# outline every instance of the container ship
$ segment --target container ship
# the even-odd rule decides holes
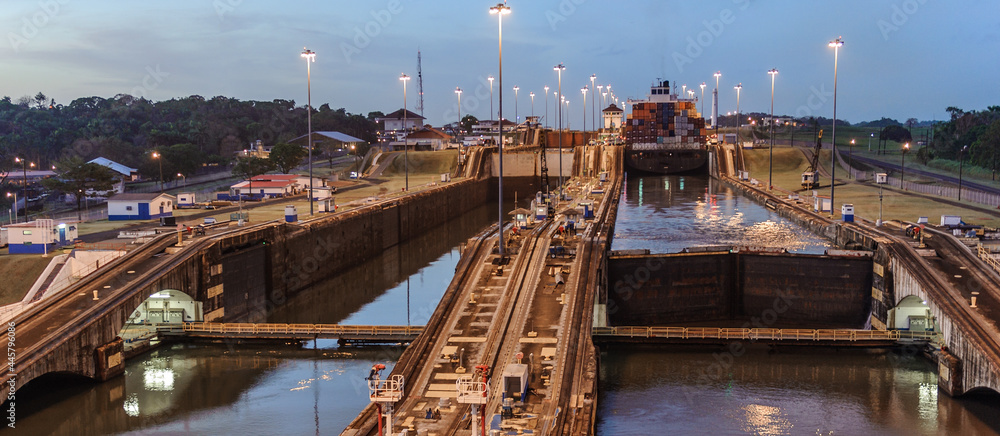
[[[625,161],[630,168],[640,171],[660,174],[693,173],[706,171],[708,158],[705,122],[696,109],[696,102],[691,99],[680,99],[670,92],[669,81],[662,81],[653,85],[646,100],[630,101],[633,108],[625,123],[624,129],[626,146]]]

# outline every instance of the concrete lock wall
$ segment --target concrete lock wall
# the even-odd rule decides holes
[[[608,262],[610,288],[608,294],[608,317],[610,325],[662,325],[696,323],[707,326],[725,326],[747,322],[756,328],[807,327],[834,327],[859,328],[864,326],[871,310],[870,293],[872,277],[872,262],[870,258],[854,258],[808,255],[729,253],[711,253],[611,257]]]
[[[282,305],[287,297],[315,283],[332,276],[345,269],[362,263],[378,255],[383,251],[479,206],[490,198],[487,179],[461,181],[399,199],[390,203],[347,212],[304,225],[290,224],[275,227],[272,235],[260,235],[261,244],[266,252],[264,259],[264,273],[256,278],[267,286],[255,286],[241,292],[247,307],[225,308],[226,303],[240,304],[240,295],[225,297],[231,285],[223,279],[221,293],[216,283],[212,282],[216,299],[222,297],[222,306],[206,304],[206,320],[212,319],[209,315],[212,310],[224,309],[220,314],[225,321],[262,321],[273,308]],[[243,249],[239,255],[229,253],[234,264],[254,256]]]

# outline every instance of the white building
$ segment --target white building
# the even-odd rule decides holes
[[[603,129],[608,130],[616,130],[621,128],[624,118],[624,111],[612,103],[611,105],[602,111],[603,121]]]
[[[41,254],[52,251],[58,247],[70,244],[78,235],[76,226],[63,223],[56,224],[52,219],[40,219],[28,223],[14,224],[9,225],[7,229],[8,234],[9,254]]]
[[[404,109],[400,109],[380,118],[376,118],[376,122],[384,122],[384,131],[388,132],[393,131],[413,130],[419,128],[423,125],[425,118],[413,112],[406,110],[405,121],[405,126],[404,123]]]
[[[124,192],[124,181],[134,181],[138,179],[138,170],[118,163],[102,157],[98,157],[88,162],[100,165],[109,168],[114,174],[116,181],[113,187],[113,194],[120,194]],[[109,193],[101,193],[88,191],[88,197],[102,197]]]
[[[158,193],[128,193],[116,195],[108,199],[108,216],[110,221],[121,220],[146,220],[170,216],[176,203],[176,198],[168,194]]]

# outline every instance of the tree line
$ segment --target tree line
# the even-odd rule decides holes
[[[33,97],[24,96],[15,101],[8,97],[0,98],[0,173],[21,167],[13,159],[18,156],[36,164],[37,168],[49,168],[71,158],[86,161],[100,156],[137,169],[147,177],[158,178],[159,164],[163,164],[163,178],[173,180],[178,173],[188,175],[195,173],[206,164],[229,164],[240,150],[247,149],[253,141],[260,140],[269,145],[286,142],[307,132],[307,109],[291,100],[246,101],[220,96],[209,99],[196,95],[157,102],[121,93],[113,98],[91,97],[77,98],[67,105],[58,104],[40,92]],[[312,122],[314,131],[339,131],[370,142],[376,141],[378,128],[374,119],[384,115],[380,112],[372,112],[366,115],[352,114],[343,109],[332,109],[328,103],[313,109]],[[163,156],[161,163],[151,157],[154,150]]]

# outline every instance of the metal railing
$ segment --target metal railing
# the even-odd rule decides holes
[[[1000,260],[997,255],[992,254],[991,252],[980,243],[977,248],[978,257],[990,266],[996,271],[1000,274]]]
[[[930,184],[920,184],[908,181],[901,183],[901,179],[894,177],[887,177],[887,185],[907,191],[950,198],[959,198],[959,188],[951,186],[942,186],[938,183]],[[993,206],[1000,206],[1000,195],[969,188],[962,186],[961,193],[961,198],[965,201]],[[838,162],[849,171],[854,180],[874,182],[874,174],[881,171],[861,171],[851,167],[838,149]]]
[[[202,333],[226,335],[283,335],[306,336],[385,336],[389,337],[408,336],[415,336],[423,331],[424,326],[369,326],[326,324],[283,324],[261,323],[213,323],[196,322],[179,325],[165,326],[159,328],[164,331],[178,331],[177,326],[183,333]]]
[[[622,326],[618,327],[594,327],[593,336],[610,336],[640,338],[693,339],[750,340],[787,340],[810,341],[896,341],[905,339],[918,340],[933,340],[938,333],[931,331],[873,330],[839,329],[785,329],[763,328],[720,328],[698,327],[663,327]]]

